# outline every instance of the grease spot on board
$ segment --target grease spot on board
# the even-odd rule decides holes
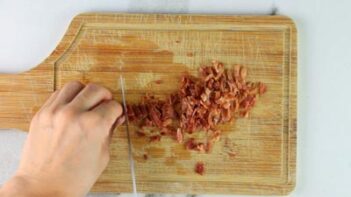
[[[154,73],[137,73],[134,78],[136,82],[139,87],[143,88],[147,87],[150,83],[154,81],[155,75]]]
[[[239,152],[237,144],[233,142],[232,141],[230,138],[227,137],[224,139],[224,143],[222,148],[222,152],[226,154],[230,159],[235,159],[237,156]]]
[[[195,53],[193,52],[187,52],[186,55],[188,57],[193,57]]]
[[[133,149],[137,151],[143,151],[144,149],[145,143],[145,139],[142,137],[138,137],[137,135],[133,135],[132,137],[133,139],[132,141],[133,145]],[[131,130],[132,134],[136,133],[136,131],[135,130]]]
[[[165,162],[164,162],[166,166],[174,166],[176,164],[177,158],[173,156],[169,157],[167,157],[165,158]]]
[[[191,159],[191,152],[188,150],[183,147],[185,146],[180,145],[179,146],[175,146],[170,149],[172,150],[170,150],[174,157],[183,160]]]
[[[177,164],[176,169],[177,174],[181,175],[185,175],[188,174],[187,170],[185,170],[187,169],[179,165],[178,166]]]
[[[183,64],[173,62],[173,52],[164,49],[160,49],[158,45],[155,43],[135,35],[125,34],[127,35],[120,35],[108,41],[110,42],[104,42],[101,40],[90,43],[85,43],[84,51],[91,53],[90,56],[94,58],[95,62],[88,70],[92,71],[115,72],[132,72],[145,73],[170,72],[178,73],[187,69],[187,66]]]
[[[153,158],[162,158],[165,154],[165,150],[166,149],[157,147],[151,146],[146,148],[145,147],[145,151],[147,155]]]

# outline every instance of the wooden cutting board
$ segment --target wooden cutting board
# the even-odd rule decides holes
[[[248,119],[238,119],[232,124],[223,126],[224,134],[210,154],[186,151],[182,146],[165,137],[158,143],[148,144],[146,139],[137,137],[131,128],[138,189],[141,192],[243,194],[287,194],[295,187],[296,151],[296,95],[297,59],[296,28],[291,19],[281,16],[228,16],[137,14],[82,14],[75,17],[59,45],[46,60],[35,68],[25,73],[14,75],[4,74],[0,75],[0,128],[15,128],[27,130],[32,116],[51,93],[69,81],[76,80],[99,83],[109,88],[114,94],[116,99],[120,101],[119,77],[121,73],[126,79],[127,102],[136,102],[148,91],[161,96],[176,90],[180,75],[185,71],[197,74],[197,68],[202,64],[209,63],[212,59],[222,61],[228,69],[234,64],[242,64],[248,68],[249,80],[262,82],[268,85],[268,91],[259,100]],[[95,185],[92,190],[99,192],[131,192],[131,181],[127,151],[127,143],[124,128],[120,127],[115,133],[111,147],[111,162]],[[196,161],[204,161],[206,170],[205,175],[201,176],[193,172]],[[149,154],[148,160],[143,159],[143,153]],[[235,152],[236,156],[230,156],[229,152]]]

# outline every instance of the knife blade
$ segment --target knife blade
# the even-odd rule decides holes
[[[128,143],[128,151],[130,166],[131,175],[132,179],[133,195],[135,197],[137,197],[136,176],[135,178],[135,168],[134,161],[132,153],[132,146],[130,137],[129,126],[129,122],[127,114],[127,108],[125,94],[125,85],[123,77],[120,74],[120,83],[122,98],[123,103],[123,107],[125,114],[125,125]]]

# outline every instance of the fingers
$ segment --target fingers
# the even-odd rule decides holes
[[[41,108],[42,109],[46,107],[47,107],[52,104],[52,103],[56,98],[59,93],[59,90],[56,90],[56,91],[52,93],[46,101]]]
[[[94,108],[91,112],[96,113],[101,117],[106,120],[110,127],[116,122],[117,118],[118,118],[122,115],[123,111],[122,107],[120,104],[113,100],[109,100],[111,101],[105,101],[99,105]]]
[[[55,99],[52,103],[53,107],[55,108],[58,106],[67,104],[71,102],[75,97],[84,87],[85,86],[81,83],[77,81],[73,81],[68,83],[67,83],[59,92]]]
[[[123,114],[122,117],[121,115],[113,125],[110,132],[109,139],[111,139],[113,135],[113,133],[117,126],[119,126],[123,124],[125,120],[125,116]]]
[[[105,88],[102,87],[94,84],[88,84],[73,100],[71,103],[72,105],[73,106],[82,111],[86,111],[91,109],[93,108],[103,101],[112,99],[112,95],[110,91]]]
[[[122,115],[123,111],[122,106],[118,103],[115,101],[111,100],[109,101],[105,101],[93,109],[90,113],[94,113],[102,118],[106,124],[106,128],[107,127],[104,131],[107,132],[102,135],[106,137],[107,137],[107,143],[109,144],[112,137],[113,132],[116,126],[116,124],[118,124],[119,117]]]
[[[112,126],[109,133],[107,138],[105,138],[105,142],[103,144],[103,151],[107,152],[108,156],[110,154],[109,151],[109,146],[111,143],[114,132],[114,131],[118,125],[119,126],[122,125],[125,120],[125,116],[123,115],[121,115],[115,122]]]

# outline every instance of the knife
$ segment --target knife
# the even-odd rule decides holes
[[[120,74],[120,83],[122,98],[123,102],[123,106],[125,115],[125,125],[128,142],[128,151],[130,166],[131,175],[132,179],[133,195],[135,197],[137,197],[136,178],[135,175],[135,170],[134,161],[132,153],[132,146],[130,137],[129,126],[129,122],[127,112],[127,108],[125,94],[125,86],[123,77]]]

